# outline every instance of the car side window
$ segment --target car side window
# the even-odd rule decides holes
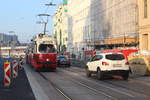
[[[102,55],[98,55],[97,58],[99,60],[100,60],[104,57]]]
[[[95,56],[90,60],[93,61],[94,61],[96,56]]]
[[[104,57],[101,55],[97,55],[93,57],[91,61],[96,61],[102,59]]]

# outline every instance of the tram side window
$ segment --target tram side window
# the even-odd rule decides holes
[[[56,52],[56,51],[53,45],[49,44],[40,44],[39,48],[39,52],[44,53],[52,53]]]

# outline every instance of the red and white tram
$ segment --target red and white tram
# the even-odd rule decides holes
[[[28,47],[27,55],[26,59],[28,64],[29,64],[36,70],[48,68],[49,69],[56,70],[57,64],[57,59],[56,44],[54,40],[55,39],[50,36],[45,34],[40,34],[38,35],[31,40],[31,42]]]

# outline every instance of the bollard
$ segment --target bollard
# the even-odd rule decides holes
[[[13,78],[16,78],[18,75],[18,65],[16,60],[14,60],[13,63]]]
[[[11,82],[11,71],[10,62],[6,61],[5,63],[4,61],[4,86],[10,86]]]

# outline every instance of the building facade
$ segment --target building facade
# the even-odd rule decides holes
[[[54,24],[54,28],[53,32],[54,32],[57,43],[57,47],[59,50],[60,51],[66,51],[66,49],[68,42],[68,24],[67,9],[67,5],[63,4],[64,5],[60,5],[56,11],[53,18]]]
[[[139,38],[140,42],[139,40],[140,43],[140,46],[139,46],[141,50],[146,50],[150,51],[150,0],[138,0],[139,10],[139,33],[140,33]]]
[[[72,39],[68,41],[70,45],[68,45],[69,51],[80,55],[83,51],[88,50],[90,50],[97,47],[97,48],[102,49],[107,46],[108,48],[121,47],[125,46],[128,47],[137,47],[138,43],[138,4],[137,0],[70,0],[68,1],[68,5],[69,25],[68,32]]]
[[[2,33],[0,33],[0,41],[4,43],[8,43],[14,41],[18,41],[18,36],[16,35],[9,35]]]

